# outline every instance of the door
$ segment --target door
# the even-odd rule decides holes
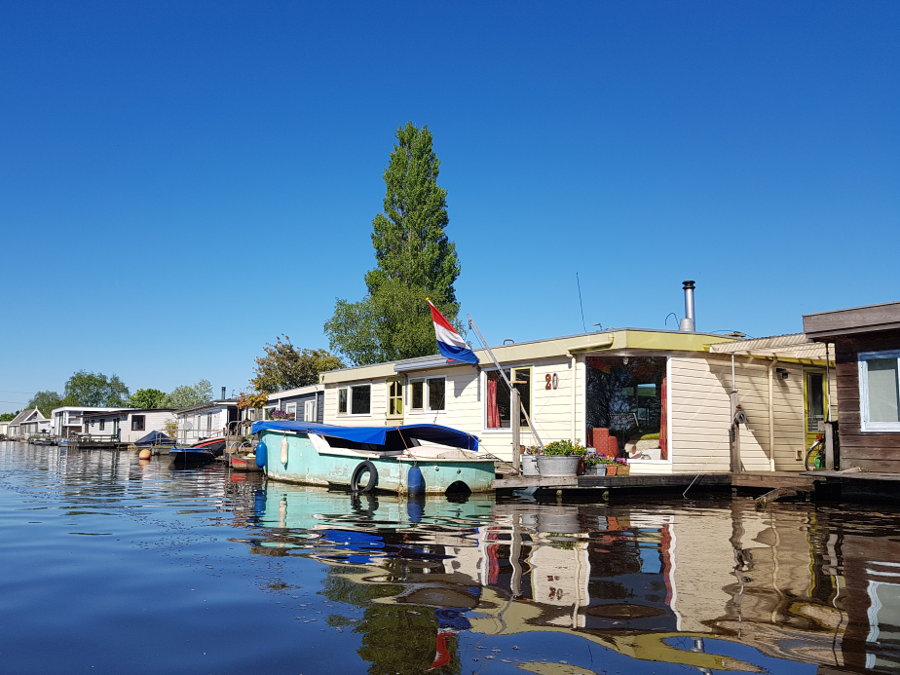
[[[827,384],[824,371],[812,370],[805,370],[804,375],[805,443],[805,447],[809,448],[823,432],[821,425],[826,419],[826,411],[828,403]]]

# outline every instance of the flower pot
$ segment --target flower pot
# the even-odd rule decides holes
[[[605,476],[607,473],[606,468],[607,470],[607,465],[603,464],[598,464],[593,467],[593,471],[595,475],[601,476]]]
[[[537,461],[538,470],[541,476],[548,477],[576,476],[581,458],[578,456],[538,456]]]
[[[618,465],[614,464],[607,464],[606,467],[606,475],[609,476],[617,475]]]
[[[618,475],[623,476],[631,475],[630,474],[630,466],[628,465],[622,465],[618,467]]]
[[[535,476],[539,475],[537,461],[538,457],[534,455],[521,455],[520,460],[520,464],[522,475],[527,476]]]

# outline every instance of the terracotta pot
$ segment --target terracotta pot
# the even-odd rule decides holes
[[[618,465],[614,464],[607,464],[606,467],[606,475],[609,476],[617,475]]]

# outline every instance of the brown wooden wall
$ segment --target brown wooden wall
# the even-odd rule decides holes
[[[900,473],[900,432],[860,432],[860,419],[859,382],[857,356],[859,352],[900,349],[900,330],[843,336],[835,338],[839,415],[840,469],[859,467],[866,471]]]

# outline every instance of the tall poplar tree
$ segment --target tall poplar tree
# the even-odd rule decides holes
[[[448,239],[445,230],[449,222],[446,205],[446,191],[437,184],[440,163],[432,148],[432,136],[427,126],[418,128],[410,122],[396,131],[397,141],[384,174],[386,189],[382,212],[374,218],[372,238],[377,266],[364,275],[368,293],[362,301],[353,303],[338,298],[333,317],[324,325],[331,349],[345,356],[352,364],[363,365],[436,353],[434,330],[425,298],[429,297],[453,323],[459,310],[453,285],[461,270],[454,243]]]

